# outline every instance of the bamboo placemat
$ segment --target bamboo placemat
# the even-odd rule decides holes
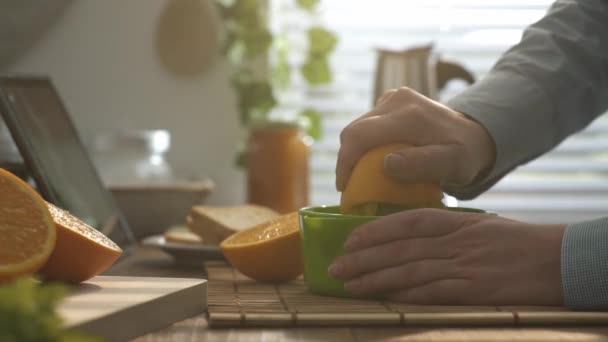
[[[481,327],[522,326],[608,325],[608,312],[575,312],[559,307],[505,307],[483,306],[433,306],[413,305],[388,301],[378,301],[319,296],[310,293],[302,279],[278,285],[259,283],[243,275],[225,263],[214,262],[205,264],[208,276],[208,315],[210,327],[255,327],[322,326],[406,326],[410,327],[449,326],[477,326]]]

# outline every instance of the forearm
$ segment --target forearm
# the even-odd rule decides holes
[[[562,254],[561,258],[562,282],[565,305],[570,308],[584,310],[608,310],[608,217],[600,219],[574,224],[567,227],[562,242]]]
[[[446,188],[448,192],[460,198],[472,198],[489,188],[512,169],[553,148],[569,135],[582,129],[608,107],[608,27],[608,2],[601,0],[557,1],[544,18],[526,30],[521,42],[506,53],[486,77],[448,102],[448,106],[467,115],[482,124],[494,139],[496,150],[496,158],[493,167],[469,186]]]

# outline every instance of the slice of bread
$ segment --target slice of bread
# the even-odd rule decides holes
[[[166,242],[183,243],[200,244],[203,242],[202,238],[198,235],[192,232],[188,227],[180,225],[176,225],[178,226],[173,226],[164,232],[164,237]]]
[[[250,228],[279,216],[277,212],[269,208],[257,205],[249,205],[227,206],[221,206],[201,205],[193,207],[187,220],[187,224],[190,230],[202,238],[205,244],[219,245],[219,243],[234,233]]]

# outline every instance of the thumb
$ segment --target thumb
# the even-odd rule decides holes
[[[408,182],[436,182],[441,184],[462,185],[468,185],[474,178],[475,174],[474,167],[468,165],[462,153],[460,153],[461,147],[457,145],[425,145],[421,146],[411,147],[391,153],[385,156],[384,163],[385,172],[390,176],[401,181]]]
[[[392,89],[385,91],[382,96],[380,96],[376,102],[376,105],[379,105],[391,98],[397,91],[396,89]]]

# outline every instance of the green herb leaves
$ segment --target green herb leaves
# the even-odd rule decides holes
[[[34,341],[38,342],[51,341],[99,341],[92,337],[81,335],[74,332],[63,330],[62,321],[55,311],[57,305],[67,293],[67,287],[60,285],[44,285],[30,277],[24,277],[0,286],[0,341],[14,341],[23,342]]]

